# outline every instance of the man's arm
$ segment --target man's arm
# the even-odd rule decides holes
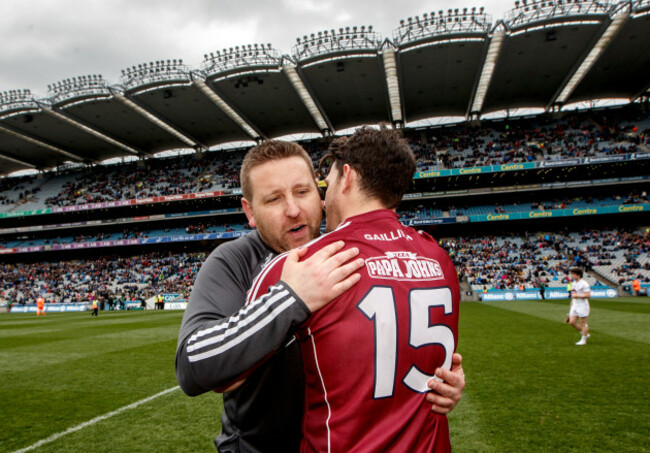
[[[245,254],[238,253],[233,247],[227,247],[210,256],[200,270],[193,288],[180,332],[176,358],[176,371],[178,382],[188,395],[197,395],[213,389],[232,390],[235,382],[240,381],[243,375],[281,346],[293,328],[307,319],[311,312],[289,286],[281,282],[250,304],[244,305],[247,290],[256,263],[248,264]],[[322,266],[331,266],[330,258],[341,248],[342,244],[330,248],[316,259],[294,264],[293,272],[298,276],[317,285],[323,280]],[[346,249],[338,258],[347,261],[357,253]],[[348,275],[336,274],[344,280],[349,279]]]
[[[227,385],[256,362],[256,354],[250,353],[255,342],[249,331],[248,337],[243,337],[248,327],[253,327],[267,316],[256,310],[245,310],[244,304],[247,287],[262,257],[251,241],[235,241],[217,248],[202,265],[194,284],[180,330],[176,358],[176,372],[178,381],[182,389],[189,395],[197,395]],[[292,317],[299,319],[306,318],[308,314],[298,308],[282,314],[281,319],[290,324]],[[259,336],[266,334],[265,340],[269,341],[281,342],[285,335],[278,332],[257,332]],[[200,353],[208,351],[210,345],[219,348],[216,354],[209,356]],[[272,350],[270,346],[260,354],[268,353]]]

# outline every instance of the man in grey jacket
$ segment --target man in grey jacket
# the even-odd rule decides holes
[[[319,235],[322,207],[310,158],[298,144],[287,142],[269,141],[251,150],[244,160],[241,172],[243,207],[255,232],[217,247],[206,260],[198,273],[180,331],[176,360],[177,379],[185,393],[193,396],[212,390],[224,392],[224,410],[222,416],[222,431],[215,441],[219,452],[298,452],[300,443],[304,385],[300,349],[294,338],[294,330],[314,312],[356,283],[358,276],[354,273],[364,262],[354,259],[355,249],[336,254],[344,244],[335,244],[304,261],[298,261],[307,249],[291,251],[282,275],[283,287],[246,306],[246,295],[255,277],[274,256],[304,245]],[[464,386],[464,379],[460,356],[456,355],[452,371],[442,370],[440,376],[446,383],[432,383],[437,393],[430,393],[431,409],[444,413],[450,412],[459,400]]]

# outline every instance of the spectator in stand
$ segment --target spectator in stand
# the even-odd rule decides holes
[[[533,119],[510,120],[496,123],[484,122],[481,127],[467,126],[455,126],[407,132],[408,141],[416,156],[418,171],[448,168],[455,168],[611,155],[640,152],[640,146],[647,146],[650,136],[647,130],[640,130],[635,124],[645,122],[649,114],[631,107],[628,111],[622,110],[612,115],[617,119],[605,118],[599,112],[566,113],[562,119],[541,116]],[[63,183],[58,194],[39,200],[39,187],[34,187],[34,177],[6,178],[0,185],[0,206],[15,206],[32,201],[39,202],[48,207],[74,205],[167,195],[183,194],[240,187],[239,170],[244,151],[214,152],[170,158],[146,160],[144,164],[130,163],[113,166],[101,166],[66,173],[71,178]],[[324,145],[315,140],[304,142],[304,147],[314,156],[320,155]]]

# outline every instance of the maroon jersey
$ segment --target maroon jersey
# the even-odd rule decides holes
[[[349,218],[334,231],[308,244],[308,256],[338,240],[345,240],[345,248],[358,247],[366,265],[360,270],[361,280],[351,289],[311,316],[300,328],[298,334],[302,349],[306,379],[306,396],[301,451],[338,452],[450,452],[449,428],[446,416],[433,413],[425,398],[428,383],[438,366],[450,368],[452,355],[456,348],[460,292],[457,273],[449,257],[428,234],[402,225],[391,210],[379,210]],[[266,293],[268,288],[279,280],[286,254],[276,258],[258,277],[249,295],[251,301]]]

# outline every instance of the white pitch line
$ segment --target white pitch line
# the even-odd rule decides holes
[[[136,407],[180,388],[178,385],[151,396],[138,401],[113,411],[97,417],[61,432],[55,434],[47,438],[43,439],[32,445],[12,453],[21,453],[33,450],[43,445],[56,440],[68,434],[75,432],[109,418]]]

